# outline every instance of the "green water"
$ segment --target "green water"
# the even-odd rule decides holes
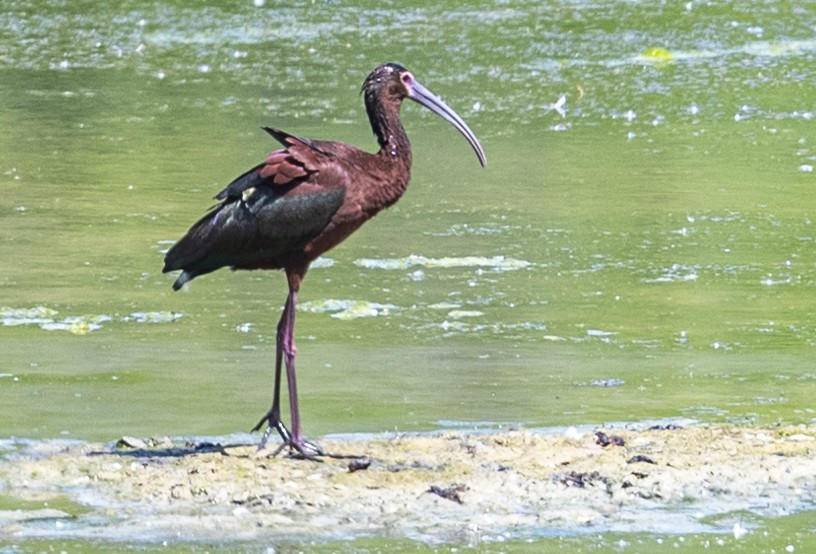
[[[414,148],[413,179],[406,196],[313,267],[302,289],[298,326],[300,392],[307,435],[521,425],[531,427],[672,418],[769,424],[813,422],[816,391],[816,266],[813,261],[816,146],[815,137],[813,8],[768,1],[741,5],[635,2],[307,2],[109,3],[12,0],[0,8],[0,391],[0,436],[110,440],[123,435],[215,435],[248,430],[270,404],[275,325],[286,290],[281,274],[221,271],[197,280],[185,292],[171,292],[172,276],[160,274],[163,253],[212,203],[213,193],[274,148],[259,126],[374,148],[358,89],[368,71],[383,61],[400,61],[459,112],[480,138],[490,161],[484,171],[456,131],[413,103],[402,110]]]

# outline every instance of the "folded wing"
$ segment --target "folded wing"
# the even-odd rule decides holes
[[[163,272],[182,269],[182,273],[173,285],[176,290],[189,280],[223,267],[231,267],[235,269],[280,268],[284,258],[300,249],[327,227],[345,198],[345,187],[336,179],[330,180],[332,186],[321,184],[320,173],[331,155],[310,142],[275,130],[267,130],[278,140],[284,144],[286,148],[272,152],[265,161],[236,178],[215,197],[221,202],[195,224],[166,254]]]

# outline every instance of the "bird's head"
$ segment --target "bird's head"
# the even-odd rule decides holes
[[[398,63],[386,63],[375,68],[365,80],[361,91],[365,99],[365,103],[370,115],[377,111],[375,107],[390,103],[399,106],[404,98],[408,98],[422,105],[447,121],[457,129],[468,141],[474,150],[482,166],[486,166],[486,157],[480,144],[475,135],[460,116],[437,96],[416,80],[412,73]]]

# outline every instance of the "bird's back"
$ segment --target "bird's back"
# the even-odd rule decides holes
[[[202,218],[167,252],[163,271],[184,270],[173,286],[177,289],[190,279],[223,267],[238,269],[281,268],[303,257],[303,247],[329,226],[332,218],[343,204],[347,184],[336,177],[331,181],[330,157],[307,141],[286,135],[289,147],[271,153],[265,161],[236,178],[215,197],[222,201]]]
[[[275,130],[267,130],[287,148],[272,152],[265,161],[236,178],[215,197],[221,202],[195,224],[166,254],[164,272],[183,270],[173,287],[177,289],[192,278],[226,267],[237,269],[279,269],[291,266],[306,267],[312,260],[341,242],[374,215],[397,200],[404,193],[410,168],[382,162],[380,157],[341,143],[303,139]]]

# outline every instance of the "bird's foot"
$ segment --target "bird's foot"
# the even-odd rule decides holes
[[[272,409],[271,411],[264,415],[258,423],[252,428],[251,432],[255,432],[261,429],[264,424],[269,423],[263,434],[259,443],[258,448],[259,451],[265,449],[268,441],[273,432],[276,430],[285,444],[291,441],[291,434],[278,416],[273,415]]]
[[[370,465],[372,461],[368,456],[362,456],[350,454],[340,454],[327,452],[315,443],[301,439],[299,442],[294,439],[290,439],[279,446],[269,457],[276,456],[288,447],[289,451],[288,455],[290,458],[308,460],[316,462],[322,462],[321,458],[344,459],[352,460],[349,465],[349,470],[353,472],[362,469],[367,469]]]
[[[328,454],[321,448],[317,445],[301,438],[296,440],[280,419],[273,414],[272,410],[265,414],[252,430],[252,432],[260,430],[263,425],[268,424],[258,445],[258,452],[265,449],[270,438],[274,432],[278,433],[282,440],[282,444],[277,447],[270,457],[275,457],[288,447],[290,456],[296,458],[313,460],[317,461],[317,458],[323,456],[332,456]]]
[[[298,459],[302,459],[314,461],[320,461],[319,457],[331,456],[320,447],[314,443],[302,439],[296,440],[290,437],[289,439],[284,441],[269,457],[275,457],[285,449],[289,448],[289,457]]]

